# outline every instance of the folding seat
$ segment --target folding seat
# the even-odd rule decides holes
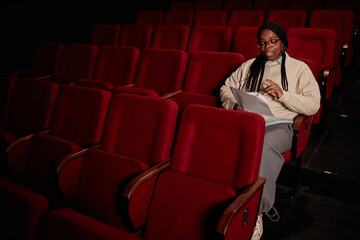
[[[137,88],[148,89],[153,91],[163,98],[169,98],[182,91],[183,84],[186,68],[188,58],[188,54],[184,50],[170,49],[149,49],[144,51],[141,55],[136,77],[134,87]],[[118,91],[120,88],[114,88],[114,91]]]
[[[308,26],[308,22],[310,18],[312,11],[323,8],[323,1],[319,0],[304,0],[300,1],[296,0],[288,0],[288,4],[287,9],[301,9],[306,11],[307,18],[306,21],[306,26]]]
[[[222,1],[220,0],[198,0],[200,1],[195,1],[195,4],[194,8],[195,11],[202,10],[221,10],[222,8]]]
[[[63,50],[65,44],[58,42],[50,42],[47,41],[43,42],[38,42],[35,47],[32,65],[29,69],[25,69],[21,71],[9,73],[5,73],[0,75],[0,119],[6,117],[8,113],[14,87],[17,79],[25,77],[28,78],[43,78],[47,76],[58,72]]]
[[[350,56],[349,58],[347,55],[352,55],[353,46],[352,43],[354,27],[354,12],[351,10],[316,10],[312,12],[309,24],[309,28],[322,28],[331,29],[335,30],[336,34],[336,42],[334,54],[334,63],[337,67],[335,81],[336,86],[340,85],[341,79],[341,71],[348,65]],[[347,63],[345,65],[345,59],[348,58]]]
[[[58,193],[54,176],[53,168],[58,160],[63,156],[77,150],[87,148],[99,143],[102,139],[103,129],[111,96],[110,92],[104,90],[79,86],[63,85],[59,90],[54,109],[48,133],[38,133],[29,138],[22,139],[10,149],[8,147],[8,159],[11,172],[18,182],[39,194],[46,196],[51,206],[57,206],[63,204],[63,198]],[[24,143],[28,146],[24,148]]]
[[[134,47],[116,46],[103,46],[100,50],[95,67],[94,74],[91,79],[79,79],[73,84],[91,87],[102,88],[100,89],[110,90],[117,86],[123,86],[131,84],[134,84],[137,68],[140,56],[140,50]]]
[[[260,26],[264,23],[265,17],[265,12],[261,10],[235,10],[230,13],[229,19],[227,25],[228,26],[232,27],[234,31],[237,27],[244,26]]]
[[[233,11],[238,10],[251,10],[252,8],[252,1],[244,0],[225,0],[223,4],[223,10],[224,10],[230,13]]]
[[[118,45],[121,46],[126,46],[135,47],[141,50],[141,51],[146,49],[150,47],[150,45],[152,37],[154,27],[152,25],[148,24],[126,24],[121,27],[119,38],[119,42]]]
[[[170,10],[192,10],[190,11],[194,10],[194,2],[192,1],[172,1],[170,4]]]
[[[169,165],[169,158],[172,149],[177,123],[178,108],[176,103],[168,100],[127,94],[115,94],[111,103],[108,118],[105,127],[103,141],[101,148],[90,151],[85,155],[77,192],[76,192],[74,204],[69,208],[58,209],[47,214],[40,232],[40,239],[59,238],[65,237],[71,239],[85,239],[89,236],[93,239],[116,239],[119,235],[120,229],[128,232],[129,223],[125,217],[126,213],[121,204],[121,195],[128,182],[140,173],[156,170]],[[156,179],[151,179],[142,187],[145,191],[139,191],[132,199],[138,206],[128,206],[134,221],[132,227],[139,228],[145,223],[149,204]],[[59,227],[67,230],[53,236],[53,230]]]
[[[188,53],[190,54],[196,51],[209,51],[226,52],[230,50],[232,38],[233,31],[232,31],[231,27],[225,26],[194,26],[190,38],[188,48]]]
[[[266,0],[253,0],[253,9],[256,10],[261,10],[267,13],[272,10],[282,9],[286,9],[287,4],[287,0],[274,0],[270,2]]]
[[[197,52],[190,55],[184,84],[184,92],[189,92],[202,94],[207,95],[215,96],[219,96],[219,88],[223,85],[225,80],[229,75],[232,72],[238,67],[245,61],[245,57],[239,53],[223,52],[207,52]]]
[[[335,39],[336,35],[335,31],[331,29],[309,28],[289,28],[287,35],[288,35],[289,47],[287,51],[289,55],[295,58],[303,58],[311,60],[315,63],[315,72],[314,76],[319,84],[321,93],[321,103],[319,111],[314,115],[313,124],[323,126],[319,120],[325,120],[321,113],[323,108],[327,106],[327,101],[331,96],[333,87],[336,67],[333,63],[333,59],[335,46]]]
[[[306,26],[306,12],[305,10],[295,9],[283,9],[279,10],[272,10],[268,13],[267,20],[269,22],[277,22],[281,24],[286,32],[289,28],[293,27],[294,28],[305,28]]]
[[[93,74],[99,48],[96,44],[73,43],[69,43],[64,47],[63,56],[61,62],[60,68],[58,73],[50,76],[47,80],[53,81],[57,82],[61,84],[65,84],[74,82],[78,79],[85,78],[91,78]]]
[[[236,28],[234,33],[234,37],[231,51],[240,53],[244,56],[246,60],[257,57],[260,53],[259,49],[256,44],[258,41],[257,36],[257,32],[259,28],[260,27],[247,27],[245,26]]]
[[[164,49],[177,49],[186,51],[189,40],[190,33],[191,29],[191,27],[184,25],[178,24],[180,25],[170,24],[161,24],[156,27],[154,32],[152,41],[151,46],[151,48]]]
[[[149,24],[155,27],[158,25],[163,23],[164,13],[165,12],[161,11],[143,10],[144,11],[139,11],[137,14],[136,20],[136,24]]]
[[[192,28],[194,16],[194,12],[190,10],[170,10],[166,12],[164,19],[164,24],[181,24],[186,25]]]
[[[53,111],[54,105],[59,88],[59,84],[52,82],[20,78],[16,83],[13,93],[13,96],[7,121],[3,122],[0,126],[0,159],[1,163],[0,165],[2,176],[9,176],[8,167],[9,169],[8,163],[13,167],[13,162],[8,162],[6,154],[8,148],[10,148],[21,139],[30,137],[31,135],[39,132],[48,130],[50,126],[50,122]]]
[[[245,112],[238,112],[209,107],[192,105],[185,109],[181,121],[170,169],[163,171],[169,164],[146,171],[136,177],[126,186],[123,196],[128,198],[130,207],[144,208],[136,199],[138,192],[147,189],[152,192],[153,186],[148,186],[149,182],[157,179],[154,193],[144,229],[144,239],[160,239],[212,239],[216,236],[225,239],[249,239],[255,223],[261,192],[265,179],[258,177],[264,134],[264,119],[258,115]],[[40,239],[67,239],[84,238],[84,236],[96,236],[91,239],[141,239],[139,236],[116,228],[92,219],[82,214],[69,209],[58,209],[47,214],[40,231]],[[97,200],[104,199],[92,193],[90,197],[82,197],[82,208],[86,207],[93,212],[101,206],[113,206],[113,204],[103,204],[95,203],[93,208],[87,207]],[[92,159],[85,159],[84,171],[86,171]],[[139,220],[132,217],[133,224]],[[117,174],[108,174],[115,179]],[[110,213],[117,212],[115,207]],[[66,228],[70,231],[58,231]],[[103,190],[103,185],[96,183]],[[83,192],[79,188],[79,195]],[[217,130],[215,135],[213,129]],[[90,181],[94,182],[90,176]]]
[[[120,29],[120,24],[94,24],[90,43],[96,44],[100,47],[104,45],[117,45]]]
[[[202,25],[221,26],[225,26],[227,22],[227,18],[228,16],[226,11],[222,10],[199,10],[195,12],[194,19],[194,26],[197,25]]]

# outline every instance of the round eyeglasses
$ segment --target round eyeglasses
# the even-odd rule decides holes
[[[257,46],[261,49],[266,47],[266,43],[269,47],[271,47],[275,46],[278,41],[280,41],[280,39],[271,39],[267,41],[261,41],[257,43]]]

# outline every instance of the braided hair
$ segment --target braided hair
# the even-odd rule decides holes
[[[279,23],[273,22],[266,22],[258,29],[257,36],[258,40],[260,40],[260,34],[262,30],[266,29],[270,30],[276,34],[283,43],[282,55],[281,70],[281,82],[283,90],[288,91],[288,83],[286,75],[285,64],[285,51],[288,47],[288,41],[287,36],[283,28]],[[246,83],[246,87],[251,91],[255,92],[259,92],[261,83],[263,77],[265,66],[266,61],[267,61],[266,57],[260,54],[251,65],[249,73],[247,82]]]

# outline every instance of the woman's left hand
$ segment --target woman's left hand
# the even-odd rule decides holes
[[[263,82],[264,91],[264,95],[270,94],[271,95],[277,99],[281,97],[283,94],[283,92],[279,85],[272,81],[273,80],[267,79],[265,81],[266,83],[264,84]]]

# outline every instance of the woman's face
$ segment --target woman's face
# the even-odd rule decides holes
[[[265,30],[261,30],[258,45],[260,49],[262,55],[266,57],[266,59],[272,61],[276,60],[281,57],[282,52],[283,44],[282,42],[276,34],[272,31],[268,29],[263,29]]]

